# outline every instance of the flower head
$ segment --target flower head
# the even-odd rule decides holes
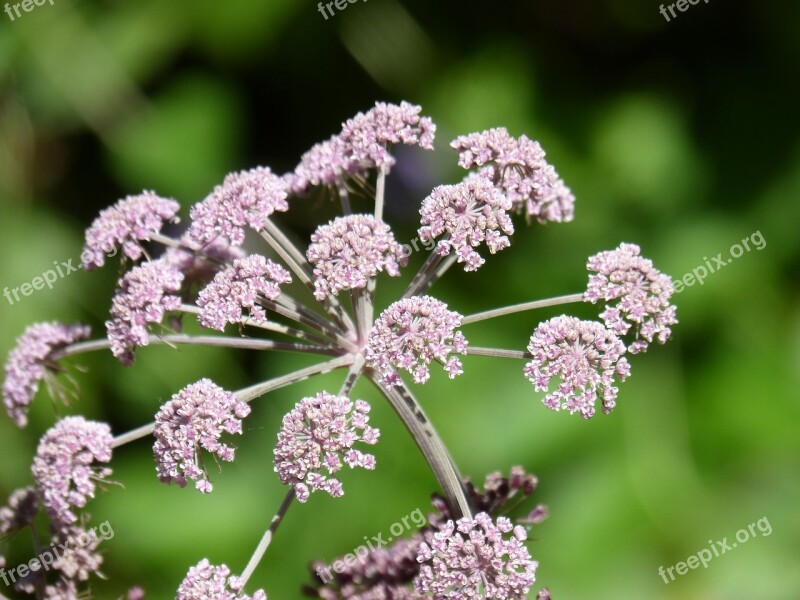
[[[448,521],[433,537],[430,543],[424,542],[419,546],[418,560],[421,564],[420,574],[415,581],[417,591],[438,599],[497,598],[524,599],[534,581],[538,563],[532,559],[524,543],[527,538],[525,528],[513,525],[507,517],[499,517],[495,523],[487,513],[478,513],[474,519],[463,518],[456,522]]]
[[[507,235],[513,234],[514,228],[508,212],[512,207],[511,201],[485,178],[473,176],[458,184],[439,186],[424,200],[420,211],[422,226],[419,230],[420,238],[423,242],[444,236],[437,246],[437,253],[447,256],[452,251],[456,253],[459,263],[464,263],[464,271],[474,271],[486,261],[474,249],[483,243],[494,253],[511,245]]]
[[[127,197],[101,212],[86,232],[84,249],[81,256],[83,267],[87,270],[104,265],[106,254],[111,254],[121,247],[125,255],[135,261],[142,257],[143,252],[139,242],[149,240],[154,235],[159,233],[165,222],[175,221],[180,207],[176,201],[159,197],[153,192],[146,191],[139,195]]]
[[[183,280],[183,274],[162,258],[133,268],[120,279],[110,312],[111,319],[105,323],[112,352],[126,367],[133,363],[133,353],[136,347],[149,345],[148,325],[161,323],[166,313],[179,309],[181,299],[175,293],[180,291]]]
[[[68,325],[52,322],[35,324],[28,327],[17,340],[15,348],[9,353],[5,368],[5,379],[3,385],[3,401],[10,418],[20,427],[26,426],[28,407],[37,393],[40,381],[46,378],[56,367],[52,357],[54,353],[68,345],[89,338],[91,331],[87,325]]]
[[[372,446],[378,441],[380,431],[368,425],[370,405],[362,400],[352,401],[347,397],[321,392],[312,397],[303,398],[284,418],[274,453],[275,469],[284,484],[293,485],[299,502],[306,502],[311,492],[321,490],[335,497],[343,496],[342,483],[333,475],[342,469],[344,462],[349,468],[361,467],[371,470],[375,468],[375,457],[353,448],[358,441]]]
[[[232,246],[226,238],[219,237],[203,246],[194,243],[185,236],[181,240],[186,243],[188,249],[169,247],[160,258],[183,274],[185,285],[195,285],[203,287],[223,268],[237,259],[245,258],[246,254],[240,247]]]
[[[547,407],[557,411],[563,407],[571,413],[578,412],[587,419],[595,415],[595,404],[598,394],[602,394],[602,411],[608,413],[614,408],[618,390],[614,385],[614,378],[624,381],[630,373],[630,365],[624,356],[626,347],[619,338],[600,323],[580,320],[574,317],[558,316],[540,324],[533,333],[528,348],[533,358],[525,367],[524,372],[537,391],[548,391],[553,377],[559,377],[561,382],[554,391],[546,396],[543,401]]]
[[[219,441],[223,433],[242,434],[242,421],[250,412],[249,405],[207,379],[202,379],[175,394],[170,401],[163,405],[156,416],[154,434],[156,440],[153,449],[158,475],[163,483],[176,483],[184,488],[188,479],[196,481],[195,487],[203,493],[212,492],[212,486],[199,459],[201,447],[225,462],[234,461],[235,449]]]
[[[32,471],[41,502],[55,524],[68,525],[78,520],[71,507],[83,508],[89,499],[94,497],[97,482],[102,482],[112,473],[110,468],[94,466],[94,462],[107,463],[111,461],[113,440],[108,424],[88,421],[81,417],[65,417],[46,432],[39,443],[32,467]]]
[[[9,497],[7,505],[0,509],[0,534],[7,535],[16,532],[31,524],[38,512],[38,499],[34,488],[30,487],[16,489]]]
[[[534,218],[541,223],[572,221],[574,214],[574,197],[554,169],[545,159],[545,152],[538,143],[523,135],[518,138],[511,137],[505,128],[496,128],[459,137],[450,144],[459,154],[459,165],[465,168],[480,168],[479,174],[490,180],[507,195],[516,210],[525,212],[529,219]]]
[[[248,309],[249,318],[257,323],[264,323],[267,319],[265,310],[257,303],[260,297],[275,301],[281,294],[280,285],[291,283],[291,277],[287,269],[260,255],[255,254],[241,259],[235,260],[233,264],[217,274],[211,283],[200,292],[196,305],[201,309],[198,321],[205,327],[221,330],[229,323],[244,323],[247,319],[242,310]]]
[[[334,295],[343,290],[365,288],[369,279],[384,271],[393,276],[399,276],[399,267],[407,264],[408,257],[401,245],[397,243],[388,225],[370,215],[350,215],[343,217],[338,217],[326,225],[320,226],[312,235],[307,254],[308,259],[314,267],[315,296],[321,301],[329,295]]]
[[[267,600],[267,594],[262,590],[257,590],[251,597],[242,591],[242,582],[239,577],[231,575],[231,571],[226,565],[214,566],[207,559],[203,559],[196,566],[192,566],[177,591],[176,600]]]
[[[412,373],[415,383],[425,383],[430,377],[428,365],[434,360],[442,364],[451,379],[463,372],[461,361],[450,353],[466,354],[467,342],[462,333],[455,329],[461,325],[461,314],[448,310],[446,304],[430,296],[416,296],[394,302],[376,320],[369,334],[366,349],[366,364],[381,373],[385,382],[391,385],[399,384],[399,377],[393,369],[402,369]]]
[[[587,269],[593,273],[589,278],[588,288],[584,296],[585,301],[595,303],[603,300],[607,306],[600,316],[608,327],[618,335],[625,335],[634,327],[635,340],[628,349],[634,354],[645,351],[654,338],[663,345],[671,335],[671,326],[677,323],[675,306],[670,304],[673,288],[671,279],[654,267],[652,261],[641,256],[639,245],[622,243],[616,250],[600,252],[587,260]]]
[[[286,182],[266,167],[258,167],[247,171],[229,174],[221,185],[216,187],[206,199],[192,207],[190,213],[191,223],[185,235],[188,240],[195,244],[204,245],[221,236],[226,236],[234,246],[241,246],[244,241],[244,227],[249,227],[257,232],[265,228],[268,218],[276,211],[283,212],[288,210]]]
[[[97,573],[103,561],[102,555],[97,551],[101,541],[94,529],[88,530],[80,526],[72,525],[58,530],[52,540],[52,546],[67,549],[60,554],[56,553],[57,559],[51,566],[62,573],[62,577],[75,581],[87,581],[92,574]]]
[[[353,169],[354,165],[348,165],[347,153],[340,137],[336,135],[327,140],[317,144],[303,154],[300,162],[292,173],[286,174],[285,179],[292,193],[297,194],[303,194],[308,192],[310,188],[320,186],[341,185],[349,175],[364,175],[367,169]]]

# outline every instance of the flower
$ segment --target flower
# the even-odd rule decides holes
[[[176,600],[267,600],[267,594],[262,590],[258,590],[251,596],[242,592],[242,580],[238,577],[232,576],[230,570],[226,565],[214,566],[207,559],[203,559],[196,566],[192,566],[177,591]]]
[[[98,554],[97,549],[101,542],[94,529],[87,530],[82,527],[72,525],[59,529],[53,537],[51,546],[64,549],[60,554],[56,553],[57,558],[52,567],[60,571],[64,578],[75,581],[85,581],[89,579],[90,575],[97,572],[103,561],[102,555]]]
[[[622,243],[617,249],[598,253],[587,260],[587,269],[595,274],[590,275],[588,288],[584,296],[585,301],[595,303],[601,300],[606,303],[606,308],[600,315],[608,327],[618,335],[626,335],[633,326],[635,333],[635,340],[628,349],[634,354],[645,351],[654,339],[663,345],[671,335],[671,326],[677,323],[675,306],[670,304],[673,288],[671,278],[654,268],[652,261],[640,256],[640,246],[633,244]]]
[[[614,408],[618,390],[614,385],[615,377],[623,382],[630,373],[630,365],[624,356],[626,347],[619,338],[600,323],[580,320],[574,317],[558,316],[540,324],[533,333],[528,347],[533,359],[524,367],[524,373],[538,391],[548,391],[552,378],[560,376],[561,382],[554,392],[548,394],[543,401],[547,407],[557,411],[560,407],[569,410],[570,414],[578,411],[586,420],[595,414],[595,404],[599,392],[602,393],[602,411],[608,413]]]
[[[511,520],[500,516],[495,523],[488,514],[482,512],[472,518],[462,518],[456,522],[448,521],[433,537],[433,541],[420,543],[418,559],[422,566],[415,582],[416,590],[435,599],[495,598],[524,599],[535,580],[535,573],[538,563],[532,559],[524,543],[527,538],[526,530],[520,526],[513,526]]]
[[[195,487],[203,493],[212,492],[212,486],[199,458],[200,447],[213,454],[223,461],[230,462],[234,460],[235,449],[219,441],[223,433],[242,434],[242,421],[250,412],[249,405],[207,379],[202,379],[173,395],[171,400],[162,406],[155,418],[154,443],[153,451],[160,480],[165,483],[176,483],[184,488],[189,478],[196,481]]]
[[[420,211],[422,227],[418,231],[421,240],[425,242],[441,236],[446,236],[437,244],[437,253],[448,256],[452,250],[457,254],[459,263],[464,263],[464,271],[474,271],[486,261],[473,249],[484,242],[492,254],[511,245],[507,235],[513,234],[514,228],[508,212],[512,207],[512,202],[486,179],[473,175],[460,184],[439,186],[423,201]]]
[[[8,414],[18,427],[25,427],[27,423],[27,415],[28,407],[37,393],[40,381],[47,378],[49,374],[57,369],[52,357],[54,353],[68,345],[89,338],[91,331],[90,327],[78,324],[74,325],[65,325],[55,322],[35,324],[27,327],[21,336],[17,339],[15,348],[9,353],[5,368],[6,376],[3,385],[3,401]]]
[[[348,175],[362,175],[366,173],[366,169],[356,169],[348,172],[348,162],[346,150],[339,136],[335,135],[328,140],[317,144],[303,154],[300,162],[292,173],[285,175],[285,181],[293,194],[306,194],[310,188],[322,185],[341,185]]]
[[[284,212],[288,210],[286,182],[266,167],[257,167],[251,170],[228,174],[222,185],[216,187],[206,199],[192,207],[190,213],[191,223],[185,235],[186,241],[192,244],[205,245],[220,236],[226,236],[234,246],[241,246],[244,241],[244,227],[249,227],[256,231],[263,230],[269,218],[275,211]]]
[[[314,267],[313,273],[316,299],[322,301],[329,295],[334,295],[343,290],[365,288],[369,279],[385,270],[390,276],[399,276],[399,267],[407,264],[408,256],[396,241],[388,225],[370,215],[351,215],[337,218],[325,225],[320,226],[311,236],[311,243],[307,251],[307,258]]]
[[[149,345],[148,325],[161,323],[167,312],[177,310],[181,303],[181,298],[173,293],[180,291],[183,280],[183,274],[162,258],[133,268],[119,280],[117,291],[113,299],[110,313],[111,319],[105,323],[112,352],[125,366],[133,365],[135,347]]]
[[[462,362],[450,353],[466,354],[467,342],[462,333],[454,330],[461,325],[462,316],[456,312],[448,310],[446,304],[430,296],[415,296],[392,303],[376,320],[369,334],[366,349],[366,364],[381,373],[385,382],[390,385],[398,385],[401,380],[393,368],[402,369],[412,373],[415,383],[425,383],[430,377],[428,365],[434,360],[442,364],[451,379],[463,372]]]
[[[68,525],[78,520],[71,507],[82,508],[95,493],[96,483],[103,483],[111,473],[110,468],[93,466],[94,462],[107,463],[111,461],[113,440],[108,424],[86,420],[76,416],[62,419],[46,432],[39,443],[32,467],[32,471],[41,502],[55,524]]]
[[[188,249],[171,247],[166,249],[160,258],[168,264],[181,272],[184,276],[184,282],[186,286],[195,285],[202,287],[212,280],[216,273],[234,260],[244,258],[247,254],[239,247],[231,246],[228,240],[223,237],[218,237],[204,246],[196,245],[184,235],[183,241]]]
[[[217,274],[211,283],[200,292],[196,305],[201,309],[198,319],[202,326],[222,331],[227,323],[244,323],[247,319],[243,312],[244,307],[248,309],[250,319],[257,323],[265,323],[267,319],[266,312],[258,303],[259,297],[263,297],[269,300],[275,300],[281,295],[280,284],[288,284],[292,280],[288,270],[261,255],[254,254],[245,258],[235,260],[233,264]]]
[[[34,488],[30,487],[16,489],[9,497],[7,505],[0,509],[0,534],[9,535],[26,527],[32,523],[38,511],[38,499]]]
[[[574,197],[554,169],[545,159],[545,153],[540,144],[523,135],[515,139],[502,127],[458,137],[451,145],[459,154],[459,165],[467,169],[480,168],[479,175],[490,180],[507,195],[517,212],[524,210],[528,219],[534,218],[541,223],[572,221],[574,214]]]
[[[159,233],[165,222],[176,221],[176,215],[181,206],[174,200],[160,197],[153,192],[145,191],[141,194],[124,198],[111,207],[103,210],[86,231],[84,249],[81,256],[83,267],[87,270],[104,265],[106,253],[112,255],[121,247],[125,255],[135,261],[142,257],[143,252],[139,242],[150,240],[153,235]]]
[[[334,497],[343,496],[342,484],[337,478],[330,476],[341,470],[344,462],[349,468],[362,467],[369,470],[375,469],[375,457],[352,448],[358,442],[374,446],[379,437],[379,431],[368,425],[370,405],[362,400],[352,401],[347,397],[321,392],[312,397],[306,397],[284,416],[274,454],[275,470],[284,484],[293,485],[299,502],[306,502],[311,492],[322,490]]]

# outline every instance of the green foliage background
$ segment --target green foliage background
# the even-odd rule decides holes
[[[559,599],[795,599],[800,597],[799,379],[800,313],[798,281],[800,204],[800,74],[800,15],[793,2],[701,3],[667,24],[653,1],[625,0],[483,4],[382,0],[354,4],[326,21],[307,0],[83,1],[55,0],[12,22],[0,15],[0,286],[16,287],[61,261],[79,257],[83,230],[100,209],[145,187],[179,199],[187,211],[230,171],[265,163],[280,172],[290,170],[304,150],[338,130],[341,121],[381,100],[418,102],[439,126],[436,153],[402,152],[389,189],[388,213],[399,239],[413,239],[418,203],[434,185],[461,177],[447,142],[457,135],[501,124],[539,140],[577,197],[576,221],[562,225],[519,227],[512,245],[475,274],[452,272],[434,292],[462,313],[584,289],[586,256],[626,241],[639,242],[657,266],[677,278],[758,230],[768,243],[675,297],[680,323],[671,342],[633,359],[633,376],[621,388],[618,409],[589,421],[545,409],[514,361],[468,358],[464,375],[451,382],[439,372],[418,394],[464,472],[479,480],[488,472],[520,463],[540,477],[538,500],[549,505],[552,517],[534,531],[531,552],[541,563],[537,579]],[[97,598],[116,598],[132,584],[144,584],[150,598],[170,598],[189,566],[204,557],[242,569],[285,491],[272,471],[271,450],[282,415],[303,395],[340,386],[340,373],[279,391],[255,403],[235,461],[214,476],[215,492],[208,496],[157,483],[147,441],[117,452],[114,486],[89,505],[94,521],[109,520],[115,529]],[[335,502],[319,495],[292,510],[253,581],[278,599],[297,598],[308,561],[334,558],[427,503],[436,482],[391,412],[366,385],[355,394],[375,401],[374,421],[382,430],[377,472],[345,474],[346,497]],[[135,369],[124,369],[105,353],[79,358],[81,398],[70,410],[108,421],[118,433],[147,422],[171,393],[203,376],[233,390],[307,363],[303,357],[151,347],[139,353]],[[78,272],[12,306],[0,297],[0,354],[5,355],[27,323],[44,320],[85,321],[101,333],[118,271],[115,263],[99,272]],[[38,437],[54,422],[54,409],[42,392],[25,431],[0,418],[0,497],[30,481],[29,465]],[[665,586],[657,566],[669,566],[766,515],[773,530]],[[543,312],[505,318],[465,332],[473,344],[522,349]],[[322,197],[297,201],[283,222],[303,236],[332,214]],[[402,284],[382,279],[382,303],[389,303]],[[31,556],[24,540],[15,540],[9,563]],[[573,313],[591,317],[593,308],[580,306]]]

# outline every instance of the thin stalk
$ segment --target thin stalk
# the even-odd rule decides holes
[[[296,302],[288,296],[283,295],[276,301],[262,300],[263,306],[271,309],[287,318],[308,326],[316,330],[335,341],[341,346],[349,351],[353,351],[357,349],[353,340],[348,338],[330,322],[326,321],[323,317]]]
[[[379,171],[376,183],[375,206],[375,210],[374,215],[377,220],[383,220],[383,212],[385,201],[385,188],[387,173],[386,167],[382,166]]]
[[[531,359],[532,355],[528,352],[512,350],[490,348],[476,347],[470,346],[467,349],[466,355],[472,355],[503,358],[522,359]]]
[[[426,293],[435,282],[439,280],[456,261],[457,257],[453,252],[450,255],[446,257],[436,269],[433,274],[420,283],[414,294],[415,295],[420,295]]]
[[[242,588],[246,585],[271,543],[273,537],[293,501],[296,495],[293,488],[287,494],[248,563],[241,576]]]
[[[444,258],[433,250],[409,284],[402,297],[403,298],[408,298],[417,294],[417,290],[423,285],[425,280],[433,273],[442,261]]]
[[[188,252],[191,251],[183,246],[180,241],[174,239],[164,235],[160,233],[154,233],[156,234],[151,234],[149,240],[153,242],[159,243],[165,246],[185,250]]]
[[[530,310],[583,301],[583,294],[579,293],[542,300],[519,304],[497,309],[487,311],[467,316],[462,319],[462,325],[466,325],[493,318]]]
[[[349,194],[346,187],[343,183],[338,183],[337,188],[338,193],[340,201],[342,207],[342,211],[344,215],[350,215],[352,212],[351,206],[349,198]]]
[[[365,362],[363,355],[358,354],[355,359],[349,370],[348,374],[339,393],[339,396],[349,395],[360,376]]]

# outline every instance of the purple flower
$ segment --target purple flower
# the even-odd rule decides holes
[[[244,241],[244,226],[257,231],[264,229],[268,219],[275,211],[284,212],[288,210],[286,182],[266,167],[258,167],[247,171],[229,174],[221,186],[217,186],[206,199],[192,207],[190,213],[191,223],[184,237],[192,244],[203,246],[221,236],[227,237],[234,246],[241,246]]]
[[[101,212],[86,232],[84,249],[81,256],[83,267],[87,270],[103,266],[106,254],[111,254],[121,247],[125,255],[135,261],[142,257],[143,252],[139,242],[150,240],[153,235],[159,233],[165,222],[177,220],[176,215],[180,207],[176,201],[159,197],[153,192],[146,191],[139,195],[127,197]]]
[[[250,412],[249,405],[207,379],[202,379],[175,394],[170,401],[163,405],[156,416],[154,434],[156,440],[153,449],[159,479],[165,483],[176,483],[184,488],[188,479],[196,481],[195,487],[203,493],[212,492],[212,486],[200,459],[200,448],[204,449],[225,462],[234,461],[235,449],[219,441],[223,433],[242,434],[242,421]]]
[[[95,493],[96,483],[103,483],[111,473],[110,468],[93,466],[94,462],[107,463],[111,461],[113,440],[108,424],[88,421],[81,417],[66,417],[58,422],[43,435],[31,468],[41,502],[55,524],[66,525],[74,523],[77,519],[71,507],[82,508]]]
[[[125,366],[133,365],[135,347],[149,345],[148,325],[161,323],[167,312],[178,310],[182,299],[174,293],[180,291],[183,280],[183,274],[165,260],[161,259],[145,263],[132,269],[119,280],[117,291],[113,299],[110,313],[111,319],[105,323],[112,352]]]
[[[334,295],[343,290],[365,288],[369,279],[385,270],[390,276],[399,276],[399,267],[407,264],[408,257],[401,245],[397,243],[388,225],[370,215],[350,215],[343,217],[338,217],[326,225],[321,226],[311,235],[311,243],[307,251],[307,258],[314,267],[313,272],[316,298],[321,301],[329,295]]]
[[[203,559],[196,566],[192,566],[177,591],[176,600],[267,600],[267,594],[262,590],[257,590],[251,597],[242,591],[242,583],[239,577],[231,575],[231,571],[226,565],[214,566],[207,559]]]
[[[38,511],[38,499],[34,488],[30,487],[16,489],[9,497],[7,505],[0,509],[0,534],[9,535],[26,527],[32,523]]]
[[[574,197],[554,169],[545,159],[545,152],[538,143],[523,135],[518,138],[511,137],[505,128],[496,128],[459,137],[450,144],[459,154],[459,165],[467,169],[480,168],[479,174],[490,180],[507,195],[517,212],[524,210],[528,219],[534,218],[541,223],[572,221],[574,214]]]
[[[537,595],[536,600],[551,600],[551,596],[548,588],[544,588],[539,591]]]
[[[619,338],[600,323],[580,320],[574,317],[558,316],[540,324],[533,333],[528,347],[533,359],[524,367],[524,373],[538,391],[548,391],[553,377],[559,377],[561,382],[554,391],[546,396],[543,401],[547,407],[557,411],[563,407],[571,413],[578,412],[587,419],[594,415],[598,393],[602,393],[602,411],[608,413],[615,407],[618,388],[614,386],[614,379],[625,380],[630,373],[630,365],[624,356],[626,347]]]
[[[627,334],[633,326],[636,340],[629,346],[629,351],[634,354],[645,351],[654,339],[663,345],[671,335],[671,326],[677,323],[675,306],[669,303],[673,292],[671,278],[654,268],[652,261],[640,256],[639,245],[622,243],[617,249],[598,253],[587,260],[587,269],[595,274],[590,275],[588,288],[584,296],[585,301],[595,303],[602,300],[607,304],[600,316],[611,330],[621,336]]]
[[[349,171],[347,152],[338,134],[326,141],[316,144],[303,155],[300,162],[292,173],[286,174],[285,179],[292,193],[300,195],[308,192],[311,187],[341,185],[349,175],[366,175],[366,169],[355,169]]]
[[[511,245],[507,235],[513,234],[514,228],[508,212],[512,207],[512,202],[486,179],[472,175],[460,184],[439,186],[424,200],[420,211],[422,227],[418,230],[420,238],[423,242],[444,236],[437,246],[437,252],[442,255],[449,255],[451,251],[456,253],[459,263],[464,263],[464,271],[474,271],[486,261],[473,249],[484,242],[492,254]]]
[[[461,324],[462,315],[448,309],[446,304],[430,296],[415,296],[392,303],[376,320],[369,334],[366,349],[366,364],[382,374],[385,382],[391,385],[399,385],[399,377],[394,369],[402,369],[412,373],[415,383],[425,383],[430,377],[428,365],[434,360],[442,364],[451,379],[463,372],[461,361],[450,353],[466,354],[467,342],[460,331],[455,331]]]
[[[254,254],[246,258],[235,260],[233,264],[217,274],[211,283],[200,292],[196,305],[201,309],[199,321],[202,326],[222,331],[227,323],[244,323],[247,319],[242,310],[248,308],[249,318],[257,323],[265,323],[267,319],[266,312],[258,303],[260,297],[275,301],[281,294],[280,285],[291,283],[291,277],[287,269],[260,255]]]
[[[27,423],[27,411],[37,392],[41,380],[46,380],[58,369],[52,357],[55,352],[75,342],[87,339],[91,332],[90,327],[78,324],[70,326],[52,322],[30,325],[17,340],[15,348],[9,353],[5,368],[6,376],[3,385],[3,401],[8,414],[18,427],[25,427]]]
[[[375,457],[352,448],[358,442],[374,446],[379,437],[379,431],[368,425],[370,405],[362,400],[352,401],[347,397],[321,392],[312,397],[305,398],[284,416],[274,454],[275,470],[284,484],[293,485],[299,502],[306,502],[311,492],[322,490],[334,497],[343,496],[342,483],[336,478],[331,476],[341,470],[344,462],[349,468],[361,467],[371,470],[375,468]]]
[[[418,592],[440,600],[444,599],[491,598],[524,599],[535,580],[535,573],[538,563],[532,559],[524,543],[527,538],[526,530],[520,526],[514,527],[507,517],[499,517],[495,524],[487,513],[478,513],[474,519],[463,518],[456,522],[448,521],[433,537],[430,543],[423,542],[419,548],[418,560],[422,565],[414,586]]]
[[[92,574],[97,573],[103,561],[102,555],[96,551],[102,540],[97,535],[95,530],[87,530],[82,527],[72,525],[59,529],[53,537],[51,546],[64,549],[59,553],[54,553],[58,557],[51,567],[61,572],[64,578],[74,581],[87,581]]]
[[[184,236],[184,241],[189,249],[168,247],[160,258],[168,264],[181,272],[184,276],[185,285],[196,285],[202,287],[208,283],[220,269],[238,259],[244,258],[247,254],[239,247],[231,246],[228,240],[223,237],[219,237],[204,246],[195,245]]]

